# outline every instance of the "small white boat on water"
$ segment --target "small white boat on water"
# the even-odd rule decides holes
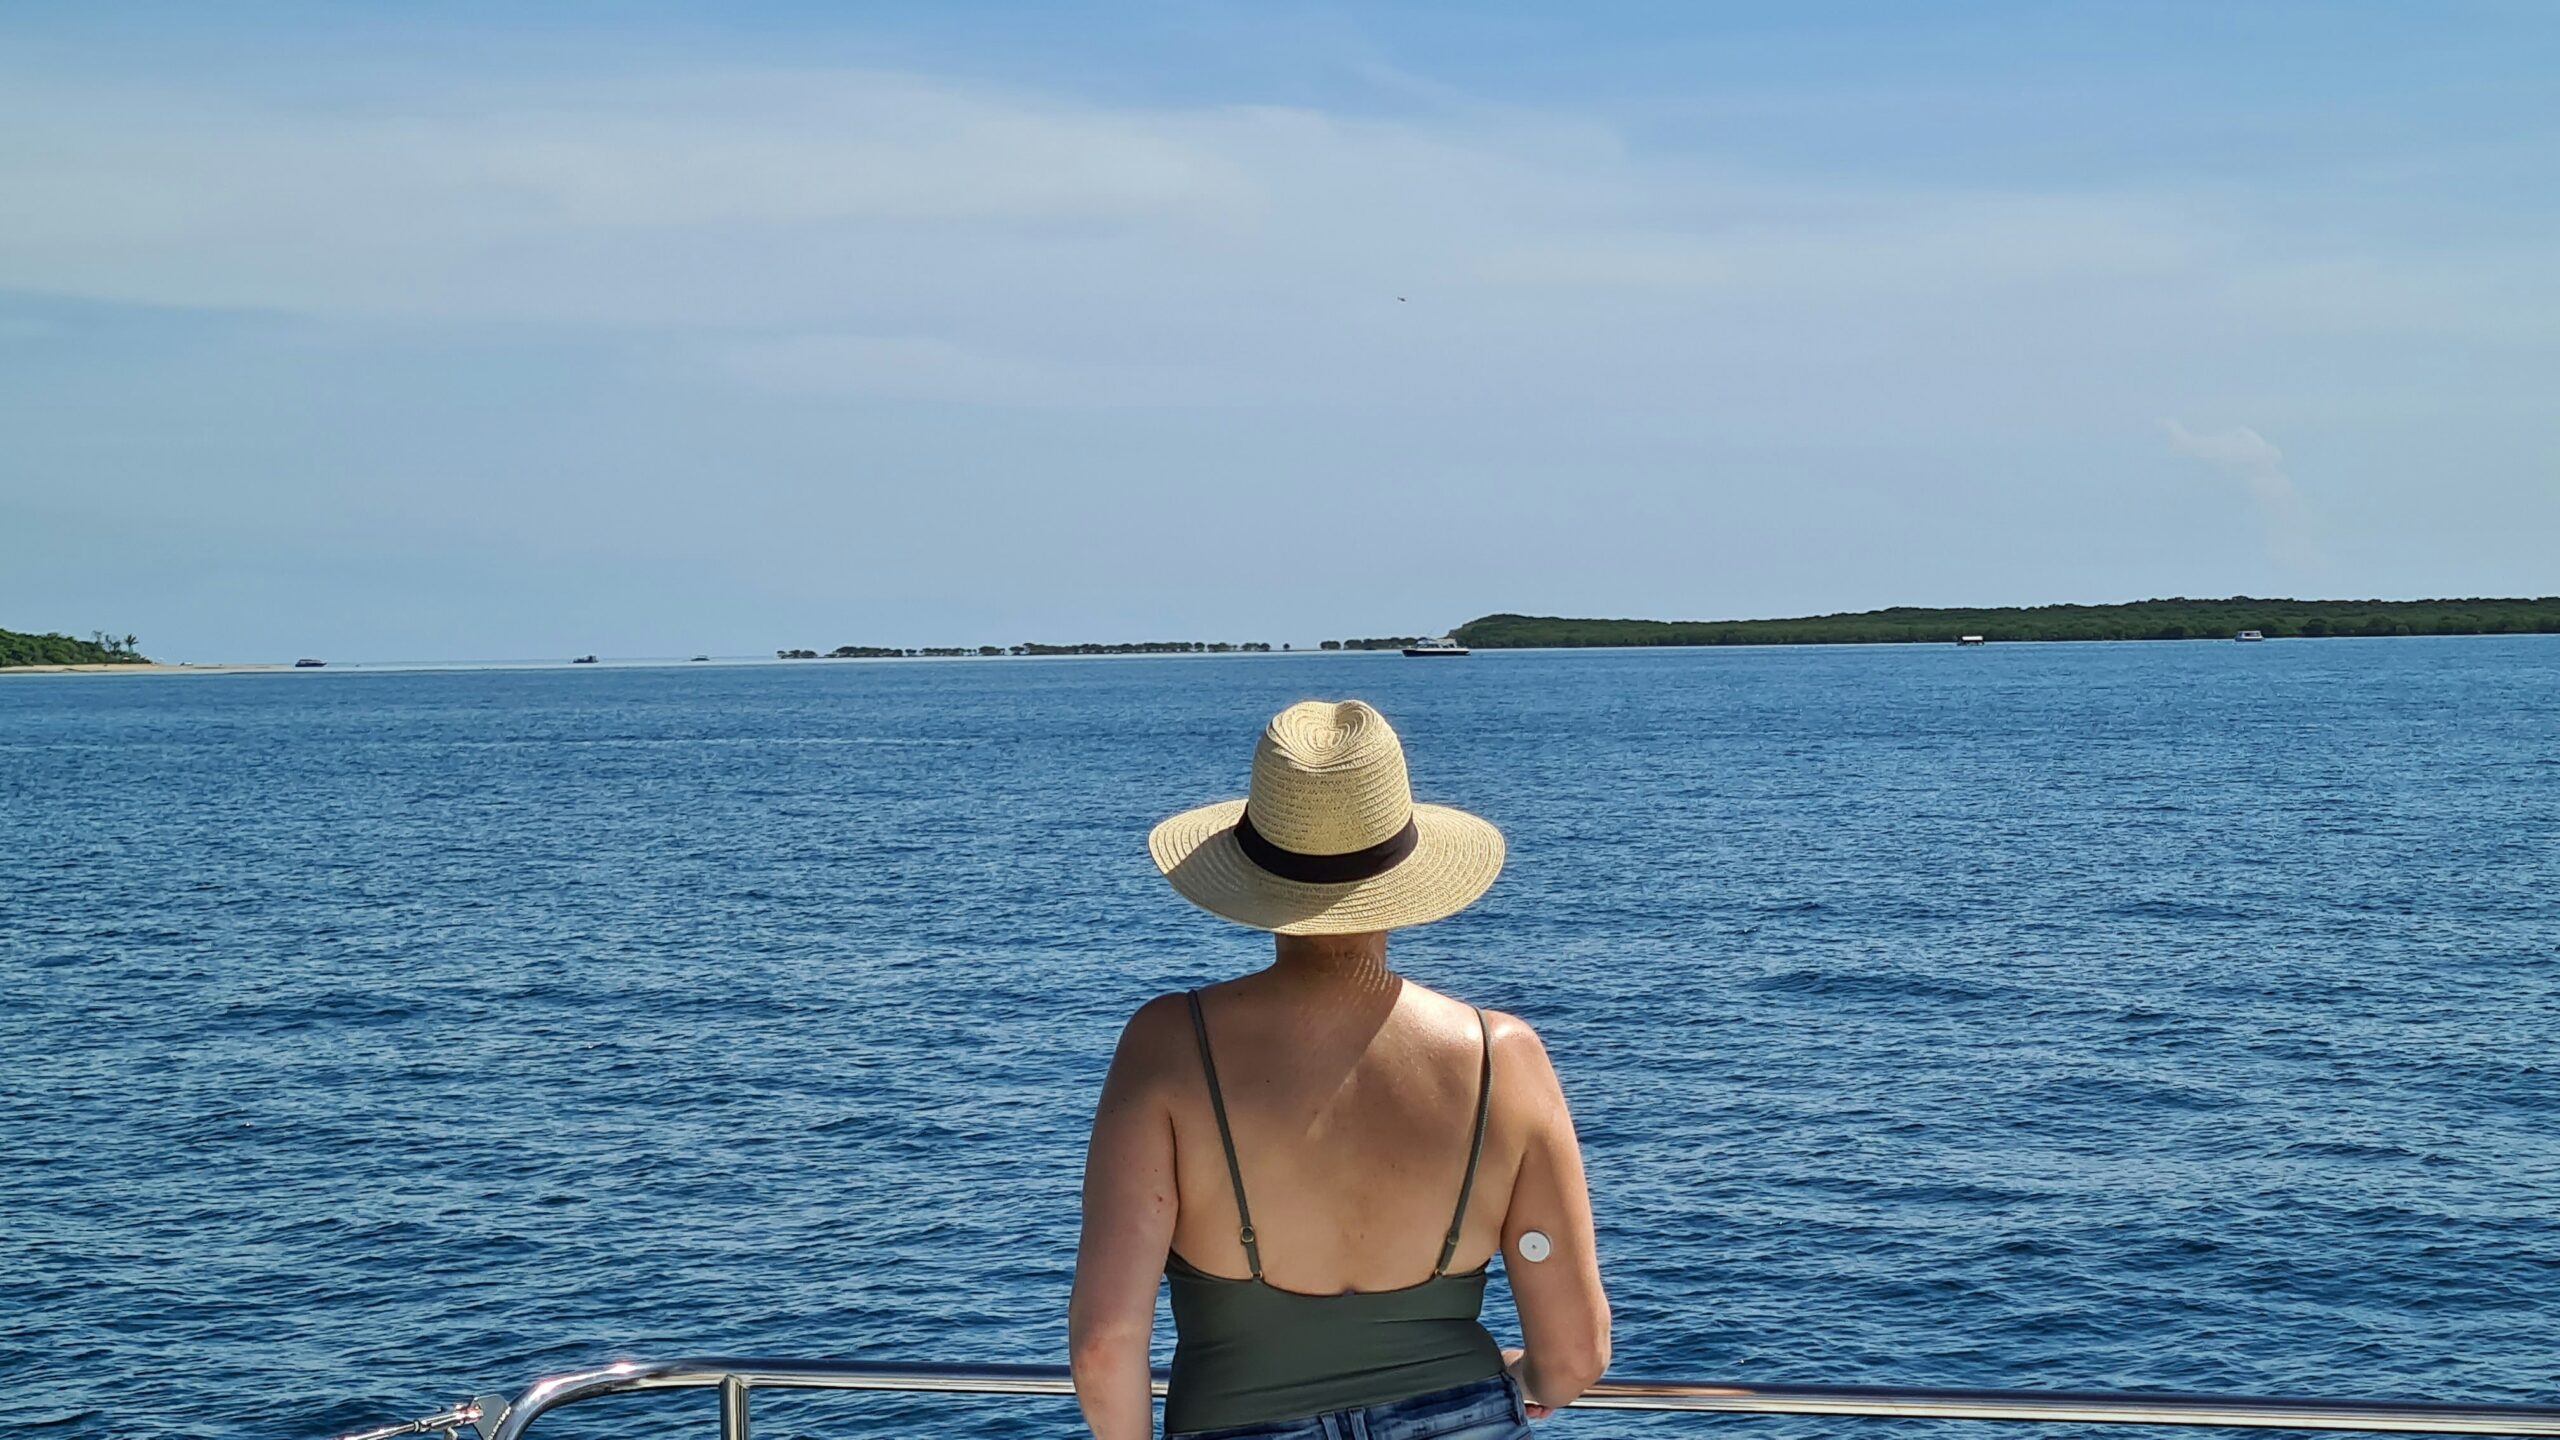
[[[1979,646],[1987,643],[1986,636],[1975,634],[1959,635],[1956,643],[1960,646]]]
[[[2254,629],[2240,630],[2235,636],[2235,640],[2239,642],[2263,642],[2266,638],[2262,631]]]
[[[1469,649],[1448,636],[1420,641],[1403,648],[1402,654],[1409,657],[1465,656],[1471,653]]]

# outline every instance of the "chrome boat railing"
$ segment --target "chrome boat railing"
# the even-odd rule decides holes
[[[2265,1398],[2125,1392],[2058,1392],[1807,1385],[1747,1385],[1685,1380],[1605,1379],[1574,1403],[1576,1409],[1771,1415],[1808,1415],[2560,1437],[2560,1406]],[[757,1390],[835,1390],[1072,1396],[1073,1384],[1065,1367],[704,1358],[620,1363],[543,1378],[512,1400],[490,1395],[419,1421],[362,1433],[343,1440],[381,1440],[471,1427],[481,1440],[519,1440],[540,1417],[563,1406],[613,1394],[658,1390],[709,1389],[718,1391],[722,1440],[749,1440],[751,1395]],[[1154,1390],[1162,1395],[1165,1373],[1158,1371]]]

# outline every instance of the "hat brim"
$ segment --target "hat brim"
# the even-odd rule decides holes
[[[1159,823],[1148,838],[1153,860],[1177,892],[1209,913],[1252,928],[1292,935],[1353,934],[1415,926],[1446,918],[1473,903],[1489,889],[1503,866],[1507,847],[1500,832],[1486,820],[1446,806],[1414,804],[1415,850],[1392,869],[1366,880],[1329,884],[1295,882],[1265,872],[1245,857],[1233,832],[1247,802],[1232,800],[1185,812]]]

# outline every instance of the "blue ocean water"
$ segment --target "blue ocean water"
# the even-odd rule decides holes
[[[608,1357],[702,1353],[1058,1361],[1085,1121],[1119,1021],[1145,997],[1262,963],[1266,942],[1191,911],[1152,874],[1142,836],[1163,813],[1239,791],[1260,719],[1303,696],[1368,697],[1404,732],[1421,796],[1478,809],[1511,835],[1511,870],[1477,910],[1396,942],[1408,973],[1539,1025],[1578,1107],[1627,1373],[1818,1381],[2560,1400],[2560,639],[2429,640],[1492,654],[1428,664],[1370,655],[0,680],[0,1430],[71,1436],[323,1436]],[[760,1399],[758,1434],[1073,1434],[1070,1405],[824,1396]],[[686,1395],[605,1402],[545,1422],[561,1436],[707,1431],[708,1402]],[[1572,1415],[1553,1423],[1580,1435],[1738,1424],[1777,1437],[1875,1426]]]

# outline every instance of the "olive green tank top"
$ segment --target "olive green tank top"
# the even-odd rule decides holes
[[[1472,1146],[1448,1233],[1431,1277],[1395,1290],[1316,1295],[1282,1289],[1267,1283],[1197,991],[1189,994],[1190,1009],[1235,1198],[1250,1279],[1212,1276],[1170,1253],[1167,1268],[1177,1340],[1163,1420],[1168,1435],[1296,1419],[1396,1400],[1491,1378],[1504,1370],[1500,1348],[1479,1320],[1488,1267],[1453,1275],[1447,1269],[1460,1239],[1485,1137],[1492,1073],[1489,1034],[1481,1010],[1476,1011],[1484,1047]]]

